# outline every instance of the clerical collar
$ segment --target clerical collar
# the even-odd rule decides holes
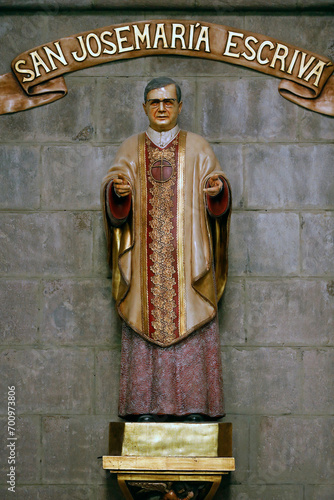
[[[175,127],[170,130],[160,132],[156,131],[150,127],[149,126],[146,132],[146,133],[151,141],[157,146],[160,148],[164,148],[176,137],[179,132],[180,128],[177,124]]]

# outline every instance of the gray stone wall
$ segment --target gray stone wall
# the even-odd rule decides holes
[[[107,453],[108,422],[117,419],[118,378],[121,328],[110,299],[111,289],[99,203],[99,185],[122,139],[147,127],[141,107],[144,83],[156,75],[170,75],[179,81],[185,94],[181,126],[207,137],[232,183],[234,202],[231,233],[229,281],[220,309],[220,324],[227,417],[234,425],[234,448],[237,470],[225,479],[216,499],[236,500],[329,500],[333,494],[333,352],[334,306],[333,141],[334,119],[307,111],[281,98],[277,92],[278,80],[249,70],[218,62],[177,57],[151,57],[99,66],[66,76],[69,95],[58,102],[28,111],[0,117],[0,218],[1,230],[0,263],[1,301],[0,498],[14,498],[7,490],[7,387],[15,384],[17,401],[17,497],[21,500],[120,500],[115,478],[107,478],[97,457]],[[64,36],[110,24],[153,18],[197,19],[262,33],[334,59],[332,2],[285,0],[271,2],[259,1],[168,1],[169,11],[157,1],[26,1],[2,1],[0,5],[0,74],[8,72],[11,59],[23,51]]]

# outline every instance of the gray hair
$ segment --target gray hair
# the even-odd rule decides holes
[[[181,102],[181,89],[180,87],[175,81],[168,77],[159,77],[153,79],[147,84],[145,89],[144,92],[144,102],[146,102],[147,98],[147,94],[152,90],[159,88],[165,87],[165,86],[173,84],[176,87],[177,99],[178,102]]]

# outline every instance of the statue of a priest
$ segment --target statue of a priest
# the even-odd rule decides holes
[[[119,314],[123,321],[119,410],[119,416],[127,418],[137,418],[141,421],[155,421],[161,416],[181,417],[189,421],[211,418],[219,418],[224,415],[220,345],[217,318],[217,304],[224,290],[227,274],[227,253],[231,200],[230,187],[210,146],[200,135],[180,130],[177,121],[182,108],[180,87],[170,78],[162,77],[151,80],[145,90],[143,107],[150,123],[147,130],[124,141],[102,184],[102,203],[113,282],[113,294]]]

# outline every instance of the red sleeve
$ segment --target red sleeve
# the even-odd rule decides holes
[[[125,222],[130,212],[132,202],[131,195],[132,194],[122,197],[117,196],[113,186],[113,180],[108,185],[106,191],[106,199],[107,211],[111,224],[115,226],[118,226]]]
[[[206,196],[207,200],[207,207],[210,215],[214,217],[218,217],[224,215],[228,209],[230,205],[230,196],[229,187],[225,179],[221,175],[219,177],[223,184],[223,188],[219,194],[213,197],[207,194]],[[206,182],[206,188],[209,187],[209,181]]]

